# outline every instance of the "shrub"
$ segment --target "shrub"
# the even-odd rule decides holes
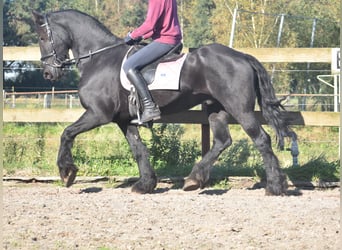
[[[99,143],[95,141],[85,143],[79,140],[76,140],[73,149],[73,157],[76,165],[79,166],[79,174],[89,176],[99,175],[104,176],[127,175],[131,175],[133,176],[138,175],[138,170],[137,165],[132,155],[130,148],[126,142],[113,142],[109,140],[104,142]]]
[[[212,178],[215,180],[220,181],[230,176],[252,176],[257,177],[260,179],[265,179],[265,171],[264,171],[262,158],[259,152],[252,143],[249,143],[248,139],[241,139],[233,144],[224,151],[220,156],[217,163],[214,168],[212,172]]]
[[[46,143],[45,138],[46,130],[46,126],[42,124],[38,124],[37,127],[37,139],[35,145],[35,158],[33,164],[35,165],[41,163],[43,160],[44,162],[45,152],[45,147]]]
[[[324,155],[320,155],[320,156],[313,158],[303,165],[301,166],[294,166],[284,169],[290,180],[313,181],[339,181],[340,177],[340,162],[339,160],[331,162],[328,161]]]
[[[262,164],[262,159],[259,152],[255,147],[254,144],[249,143],[247,139],[243,139],[234,143],[223,152],[219,158],[219,165],[221,166],[232,167],[248,167]]]
[[[156,125],[152,130],[152,136],[150,140],[150,149],[151,161],[156,170],[158,174],[162,174],[166,172],[169,174],[178,175],[183,175],[189,171],[190,167],[192,167],[197,159],[201,153],[200,149],[195,140],[181,140],[186,130],[181,125],[173,124],[163,124],[161,125]]]

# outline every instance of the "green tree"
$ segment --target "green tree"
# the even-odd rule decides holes
[[[127,8],[126,5],[127,5],[127,1],[119,0],[115,1],[111,0],[105,0],[100,2],[99,10],[98,12],[99,14],[98,19],[110,30],[117,36],[122,37],[126,35],[128,31],[127,27],[124,26],[121,21],[123,13]]]
[[[7,11],[4,14],[4,19],[6,20],[4,23],[4,28],[8,33],[4,33],[4,43],[7,45],[17,45],[24,46],[33,44],[37,42],[37,39],[32,27],[33,23],[32,24],[31,10],[34,9],[40,10],[41,9],[46,9],[47,1],[12,1],[6,0],[5,3],[6,8],[3,9]]]
[[[217,42],[223,44],[228,45],[230,36],[231,24],[232,19],[234,10],[234,8],[232,9],[227,3],[227,1],[219,1],[215,0],[214,2],[216,3],[216,7],[213,11],[213,14],[210,19],[212,26],[212,31],[214,38],[215,42]]]
[[[184,40],[185,46],[194,48],[210,43],[214,42],[214,38],[211,24],[210,19],[216,6],[213,0],[199,0],[195,1],[190,1],[188,6],[190,14],[188,18],[185,26],[184,31],[186,35]]]
[[[124,11],[122,17],[121,22],[124,26],[129,27],[132,29],[137,27],[142,24],[146,16],[147,6],[147,1],[138,1],[137,3],[131,6],[128,6]]]
[[[299,0],[295,1],[283,0],[276,1],[262,0],[179,0],[179,13],[182,26],[185,47],[196,47],[213,42],[217,42],[228,45],[231,31],[234,9],[239,9],[234,40],[234,47],[277,47],[277,38],[281,18],[280,14],[284,14],[284,24],[281,36],[280,47],[309,47],[311,42],[311,32],[313,23],[316,19],[316,29],[313,47],[339,47],[340,0]],[[37,37],[34,31],[31,13],[32,9],[45,12],[71,8],[80,10],[97,18],[116,35],[122,37],[142,23],[146,15],[147,0],[133,0],[129,1],[117,0],[72,0],[5,0],[3,6],[4,46],[20,46],[37,45]],[[32,63],[28,62],[3,62],[5,68],[12,68],[16,63],[29,68]],[[315,77],[307,76],[307,79],[311,79],[310,86],[307,91],[320,91],[319,84],[314,83]],[[298,76],[292,75],[276,80],[283,86],[279,89],[286,89],[283,84]],[[306,70],[308,65],[290,65],[292,69]],[[297,88],[300,92],[304,88],[304,83],[299,81]],[[18,76],[18,80],[12,79],[18,85],[25,79]],[[289,65],[281,65],[282,68],[290,67]],[[319,65],[311,65],[311,67],[322,67]],[[38,78],[32,81],[41,81]],[[47,86],[45,82],[41,86]],[[27,74],[33,70],[29,69]],[[74,80],[70,80],[74,85]]]
[[[37,37],[34,30],[32,15],[32,10],[36,10],[44,13],[64,9],[76,9],[82,11],[99,18],[101,15],[99,0],[72,0],[74,1],[65,0],[5,0],[4,9],[4,30],[8,31],[4,35],[4,43],[7,45],[18,45],[25,46],[35,44],[37,44]]]
[[[236,7],[239,11],[238,13],[234,41],[234,47],[273,47],[277,46],[278,31],[281,19],[281,14],[284,14],[284,22],[283,31],[281,35],[280,47],[310,47],[312,25],[315,18],[317,19],[314,47],[334,47],[339,45],[339,39],[340,3],[336,0],[325,0],[321,1],[309,0],[301,0],[295,1],[281,0],[277,1],[259,0],[252,1],[248,0],[214,0],[217,7],[210,19],[214,35],[215,41],[228,45],[232,23],[234,10]],[[322,8],[323,4],[326,7]]]
[[[18,40],[17,32],[9,26],[10,20],[10,14],[9,16],[10,11],[9,10],[10,6],[9,1],[5,1],[4,5],[3,6],[3,30],[4,38],[3,45],[5,46],[9,46],[20,45]]]
[[[293,20],[291,32],[296,36],[296,40],[298,41],[296,45],[298,47],[309,47],[311,42],[311,37],[308,33],[310,34],[313,24],[314,19],[316,19],[316,29],[313,46],[316,47],[339,47],[340,43],[339,37],[340,31],[340,1],[334,0],[323,0],[321,1],[307,0],[305,1],[290,1],[287,10],[289,17],[293,16],[297,16],[306,17],[306,23],[298,18]]]

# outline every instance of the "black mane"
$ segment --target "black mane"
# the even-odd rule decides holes
[[[114,38],[115,40],[119,38],[114,35],[106,26],[97,19],[85,13],[78,10],[70,9],[66,9],[68,10],[62,10],[51,12],[50,12],[46,15],[49,17],[64,15],[66,15],[65,20],[81,20],[82,22],[82,26],[87,27],[88,30],[94,30],[98,31],[102,33],[101,36],[105,37],[103,38],[108,38],[112,40]]]

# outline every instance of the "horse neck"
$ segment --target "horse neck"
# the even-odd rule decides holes
[[[68,40],[70,40],[70,48],[72,52],[74,57],[77,58],[105,47],[119,42],[119,39],[113,35],[107,30],[94,20],[87,16],[72,12],[66,12],[67,17],[66,15],[62,20],[60,24],[64,29],[68,35]],[[59,17],[60,21],[62,19]]]
[[[105,47],[111,45],[118,43],[118,39],[116,37],[112,36],[110,37],[100,33],[93,30],[88,31],[80,34],[77,30],[75,35],[73,35],[72,44],[70,49],[72,50],[74,57],[79,57],[95,51]]]

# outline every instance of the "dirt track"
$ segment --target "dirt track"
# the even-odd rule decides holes
[[[76,185],[69,189],[50,184],[31,184],[11,185],[4,183],[4,226],[3,230],[4,242],[3,249],[147,249],[320,249],[340,249],[337,241],[341,238],[340,231],[340,189],[321,191],[302,191],[300,196],[272,197],[264,196],[264,189],[248,190],[244,189],[216,190],[205,189],[201,191],[187,192],[162,186],[158,188],[154,194],[140,195],[131,193],[129,188],[109,188],[99,184],[83,185]]]

